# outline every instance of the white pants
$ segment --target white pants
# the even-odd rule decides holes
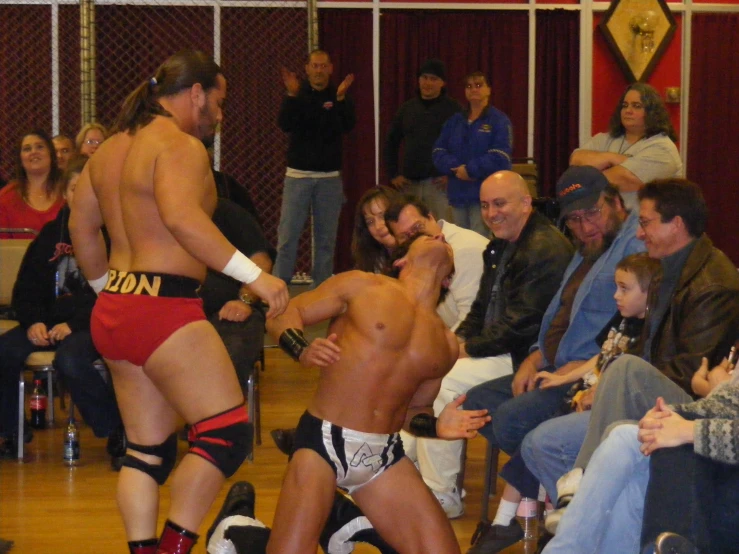
[[[461,469],[461,459],[464,440],[418,439],[405,432],[401,432],[404,448],[407,454],[418,466],[424,480],[431,489],[438,492],[452,492],[456,485],[457,476]],[[463,358],[458,360],[448,374],[443,378],[440,390],[434,402],[434,414],[437,418],[447,404],[476,385],[513,373],[511,357],[508,353],[499,356],[484,358]]]

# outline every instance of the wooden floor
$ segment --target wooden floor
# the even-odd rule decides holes
[[[62,431],[66,413],[57,409],[56,428],[36,432],[34,440],[29,446],[25,463],[6,460],[0,462],[0,538],[16,541],[12,554],[38,554],[127,553],[125,537],[114,499],[117,475],[109,467],[109,459],[105,452],[105,440],[95,438],[88,427],[81,425],[81,465],[70,469],[62,463]],[[277,349],[267,349],[266,354],[266,371],[261,374],[261,386],[263,443],[255,449],[254,463],[245,463],[233,477],[228,480],[200,531],[204,537],[195,548],[196,553],[205,553],[205,532],[216,514],[230,484],[241,479],[254,483],[257,492],[256,515],[268,525],[272,522],[286,460],[273,444],[269,434],[269,429],[294,426],[312,393],[318,372],[302,369]],[[481,437],[470,442],[466,470],[466,514],[452,523],[463,552],[467,549],[479,515],[485,442]],[[164,520],[169,502],[169,491],[166,485],[162,488],[160,527]],[[357,548],[356,553],[377,552],[365,545]],[[524,552],[521,546],[513,546],[507,553]],[[186,443],[180,443],[180,456],[186,451]],[[497,501],[492,500],[490,514],[494,514]]]

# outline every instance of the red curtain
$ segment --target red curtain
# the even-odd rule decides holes
[[[732,56],[739,52],[739,14],[694,14],[692,24],[691,78],[688,153],[687,163],[688,177],[702,187],[710,211],[708,233],[718,248],[724,251],[735,263],[739,265],[739,243],[736,239],[736,207],[739,203],[739,165],[734,157],[739,151],[739,109],[736,92],[739,88],[739,66]]]
[[[536,68],[534,157],[539,168],[539,191],[544,196],[554,196],[557,178],[567,169],[570,154],[578,146],[579,106],[579,12],[572,10],[536,10]]]
[[[348,92],[356,104],[357,121],[354,130],[345,137],[343,170],[342,175],[346,200],[340,219],[335,255],[335,272],[345,271],[353,266],[350,249],[355,206],[364,191],[375,185],[375,149],[372,44],[372,12],[368,10],[338,9],[321,9],[319,13],[320,46],[330,54],[334,68],[333,81],[337,86],[349,72],[354,74],[355,80]]]
[[[430,12],[387,10],[382,13],[381,21],[380,114],[381,149],[393,117],[400,105],[417,92],[417,70],[427,58],[439,58],[445,63],[447,71],[447,86],[449,94],[464,104],[464,76],[479,69],[488,76],[492,88],[491,103],[508,115],[514,127],[514,157],[526,156],[528,71],[528,13],[497,11]],[[381,173],[384,183],[387,179],[383,169]]]

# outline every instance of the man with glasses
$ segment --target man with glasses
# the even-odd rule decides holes
[[[343,135],[352,130],[355,124],[354,105],[347,92],[355,77],[351,73],[335,88],[330,82],[333,66],[327,52],[315,49],[310,55],[305,67],[307,80],[301,82],[294,73],[283,67],[281,71],[286,91],[278,117],[278,125],[289,137],[287,164],[278,234],[278,242],[275,274],[289,284],[295,267],[299,239],[308,216],[312,211],[313,227],[314,261],[312,269],[314,288],[331,276],[339,217],[344,198],[341,176]]]
[[[434,402],[434,411],[437,416],[449,402],[466,393],[471,387],[505,375],[509,376],[528,354],[530,345],[536,340],[544,313],[556,290],[573,253],[572,245],[546,217],[536,212],[526,183],[518,173],[505,170],[493,174],[481,184],[480,197],[482,219],[494,235],[483,253],[483,273],[471,310],[455,332],[460,345],[459,357],[451,370],[442,380],[440,390]],[[460,492],[455,485],[461,468],[463,441],[441,441],[418,439],[416,445],[418,463],[422,476],[441,503],[448,517],[460,517],[464,511]]]
[[[521,363],[514,374],[489,381],[470,389],[464,403],[465,409],[487,408],[493,420],[479,431],[482,435],[508,454],[514,454],[528,432],[556,414],[571,385],[542,389],[535,387],[535,375],[542,370],[565,374],[575,369],[600,351],[595,338],[616,312],[614,275],[616,264],[624,257],[644,249],[643,245],[636,237],[639,214],[627,212],[617,189],[609,183],[601,171],[589,166],[569,168],[561,177],[556,186],[561,218],[572,233],[577,250],[565,271],[558,290],[549,304],[543,317],[536,342],[531,346],[530,353]],[[484,529],[470,552],[497,552],[520,539],[523,533],[514,517],[517,500],[513,495],[503,499],[510,504],[490,527]],[[509,478],[509,483],[519,490],[525,487]]]
[[[608,427],[619,420],[640,420],[661,396],[669,405],[690,402],[702,392],[692,387],[692,378],[700,368],[702,358],[708,358],[710,368],[717,366],[733,345],[739,320],[739,276],[734,265],[723,252],[715,248],[705,232],[709,212],[698,185],[683,179],[672,178],[650,182],[639,191],[640,215],[637,236],[645,245],[650,257],[659,259],[662,266],[662,278],[646,322],[647,329],[642,358],[626,354],[612,363],[599,382],[591,411],[563,416],[544,423],[527,436],[521,448],[527,466],[540,480],[552,498],[571,497],[577,490],[585,468]],[[547,523],[552,528],[561,514],[560,514]],[[574,467],[563,479],[556,480]]]

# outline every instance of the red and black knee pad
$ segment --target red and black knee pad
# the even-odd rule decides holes
[[[195,454],[209,461],[221,471],[227,478],[232,476],[240,466],[251,451],[253,435],[253,426],[249,423],[245,406],[242,404],[231,409],[193,424],[190,429],[188,436],[190,444],[190,453]]]

